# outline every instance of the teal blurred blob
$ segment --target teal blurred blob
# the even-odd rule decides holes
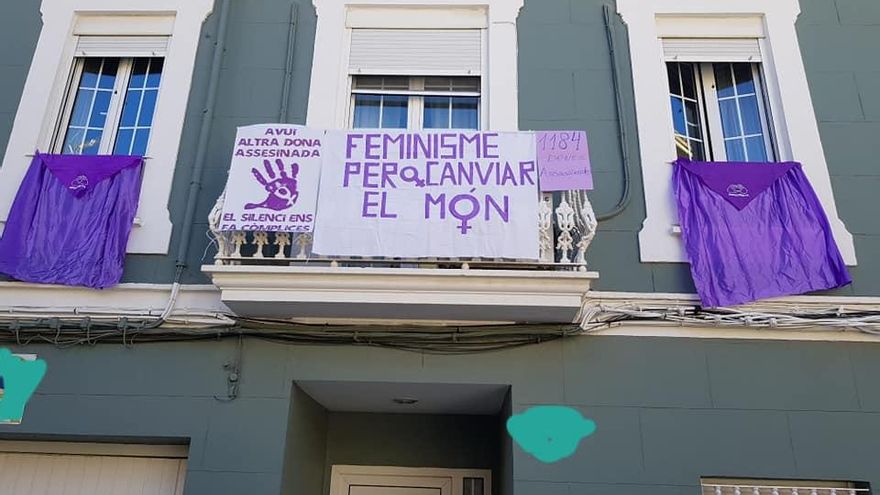
[[[576,451],[581,440],[593,434],[597,428],[594,421],[585,418],[575,409],[562,406],[536,406],[520,414],[510,417],[507,422],[507,430],[516,443],[527,452],[544,463],[553,463],[573,455]]]
[[[46,362],[42,360],[26,361],[14,355],[6,348],[0,350],[0,377],[4,386],[2,398],[0,398],[0,422],[20,422],[27,402],[30,398],[43,378],[47,368]]]

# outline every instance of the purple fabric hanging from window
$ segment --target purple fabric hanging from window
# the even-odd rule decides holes
[[[105,288],[118,284],[121,280],[126,248],[138,205],[143,158],[130,156],[100,156],[50,155],[37,153],[17,193],[0,242],[0,272],[26,282]]]
[[[825,213],[799,163],[709,163],[677,160],[673,179],[683,237],[695,284],[704,307],[732,306],[772,297],[801,294],[845,286],[852,281],[834,239]]]

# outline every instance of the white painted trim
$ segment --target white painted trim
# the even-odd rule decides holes
[[[78,29],[88,29],[90,33],[124,35],[162,34],[167,31],[169,15],[175,17],[164,68],[162,86],[156,110],[143,183],[136,223],[130,238],[127,252],[143,254],[167,254],[172,228],[168,207],[174,172],[176,165],[202,24],[213,9],[213,0],[43,0],[41,7],[43,26],[23,92],[0,173],[0,229],[4,224],[16,193],[31,161],[27,156],[36,149],[49,150],[74,57]]]
[[[0,440],[0,452],[5,453],[47,454],[66,455],[80,455],[126,457],[170,458],[187,459],[189,449],[187,445],[120,444],[102,443],[59,442],[45,441],[38,442],[32,441],[22,441]]]
[[[678,37],[701,37],[708,30],[721,30],[730,36],[755,35],[749,31],[760,21],[765,34],[760,40],[765,75],[779,157],[782,161],[793,160],[800,161],[828,216],[834,235],[844,259],[849,266],[857,263],[853,239],[838,215],[828,169],[795,29],[795,22],[800,12],[798,0],[617,0],[618,12],[628,27],[638,128],[647,216],[639,236],[642,262],[687,262],[681,238],[672,234],[672,227],[679,223],[671,191],[672,167],[668,164],[676,157],[661,36]]]
[[[316,318],[408,320],[459,320],[476,319],[511,323],[519,321],[572,323],[580,310],[583,298],[598,275],[593,272],[561,272],[514,270],[377,268],[297,266],[207,265],[201,268],[222,291],[222,302],[241,315],[256,316],[270,312],[297,318]],[[522,320],[523,314],[535,319]]]
[[[776,330],[745,328],[730,328],[681,326],[672,324],[626,324],[614,324],[607,328],[591,331],[586,335],[599,337],[608,336],[675,338],[704,339],[747,340],[833,342],[872,343],[880,343],[880,336],[853,331],[832,331]]]
[[[373,466],[332,465],[331,473],[330,495],[348,495],[350,485],[375,485],[423,488],[439,488],[442,495],[462,495],[463,478],[482,478],[484,482],[484,494],[488,495],[492,493],[491,480],[491,470],[467,469],[416,468]]]
[[[168,284],[122,284],[110,289],[99,290],[51,285],[32,284],[20,282],[0,282],[0,320],[19,318],[42,318],[57,317],[62,318],[90,317],[94,319],[117,319],[121,317],[156,317],[162,314],[172,293],[172,286]],[[221,301],[219,289],[212,285],[183,285],[180,289],[175,309],[169,319],[169,324],[186,325],[223,324],[224,316],[232,313]]]
[[[484,38],[488,55],[483,62],[483,105],[488,105],[487,120],[481,120],[483,128],[501,131],[518,130],[517,57],[517,41],[516,20],[524,0],[313,0],[317,15],[317,22],[311,78],[307,124],[318,128],[339,129],[347,127],[350,78],[348,72],[348,62],[351,32],[348,22],[356,22],[359,27],[382,27],[389,24],[400,25],[411,21],[421,28],[445,29],[450,26],[450,15],[424,15],[442,8],[480,12],[487,18]],[[377,8],[386,14],[391,10],[398,10],[398,14],[385,20],[368,10]],[[472,14],[456,22],[475,22]]]

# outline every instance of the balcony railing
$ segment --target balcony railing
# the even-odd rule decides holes
[[[808,482],[803,486],[775,486],[772,484],[763,485],[747,484],[742,485],[736,484],[726,484],[702,483],[702,495],[868,495],[871,490],[864,488],[859,488],[824,486],[811,486]]]
[[[592,206],[585,191],[567,191],[554,194],[544,194],[540,200],[539,209],[539,260],[488,259],[484,258],[437,258],[413,260],[396,258],[348,258],[319,256],[312,252],[312,233],[291,233],[228,231],[219,230],[225,192],[218,200],[210,215],[210,230],[217,244],[216,265],[274,264],[295,266],[307,263],[314,266],[332,266],[432,268],[499,268],[532,270],[587,271],[586,253],[596,234],[597,222]]]

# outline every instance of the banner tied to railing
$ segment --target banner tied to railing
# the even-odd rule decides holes
[[[409,258],[440,257],[481,257],[537,260],[539,256],[538,229],[538,174],[534,135],[526,133],[462,132],[327,132],[318,206],[319,218],[316,227],[313,252],[330,256],[375,256]]]
[[[314,226],[319,182],[322,162],[324,131],[291,125],[255,125],[238,128],[220,226],[222,231],[311,232]]]
[[[314,232],[313,253],[325,256],[370,256],[412,258],[445,258],[462,257],[537,260],[539,256],[539,191],[589,189],[591,185],[586,135],[577,131],[532,132],[426,131],[418,132],[373,130],[327,131],[286,124],[244,126],[238,130],[220,223],[221,231]]]

